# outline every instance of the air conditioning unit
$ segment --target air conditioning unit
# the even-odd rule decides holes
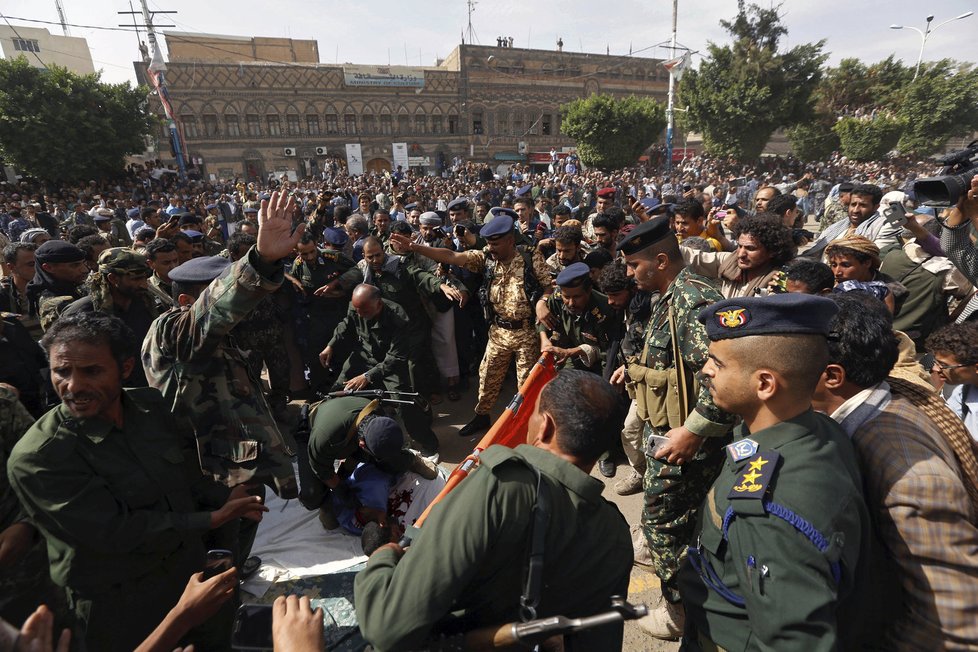
[[[315,148],[316,155],[320,156],[324,156],[327,155],[327,149],[325,146],[321,146]]]
[[[283,151],[284,151],[284,155],[287,157],[295,157],[296,155],[296,149],[293,147],[285,147]]]
[[[518,146],[518,153],[521,154],[526,154],[528,150],[528,149],[526,141],[519,141]]]

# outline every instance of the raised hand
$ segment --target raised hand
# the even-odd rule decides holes
[[[268,200],[262,200],[258,216],[259,226],[259,232],[257,238],[257,252],[264,262],[272,264],[279,260],[292,254],[305,230],[305,224],[301,224],[292,232],[292,217],[295,207],[294,199],[286,193],[275,191]]]

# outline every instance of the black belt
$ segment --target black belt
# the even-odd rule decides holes
[[[531,326],[532,322],[529,318],[520,320],[514,320],[510,321],[502,319],[497,316],[492,320],[495,325],[508,330],[519,330]]]

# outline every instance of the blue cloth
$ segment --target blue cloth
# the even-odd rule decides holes
[[[387,512],[390,490],[394,481],[394,477],[370,463],[360,463],[350,476],[344,480],[350,489],[350,493],[356,500],[362,506]],[[357,535],[361,534],[365,523],[360,521],[354,507],[340,500],[334,493],[331,497],[334,512],[340,525],[347,531]]]

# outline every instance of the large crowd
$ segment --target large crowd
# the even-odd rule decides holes
[[[572,155],[544,166],[496,168],[458,158],[438,173],[399,169],[351,177],[338,159],[315,178],[184,180],[158,162],[131,166],[119,177],[66,186],[29,178],[0,185],[0,618],[0,651],[31,641],[54,650],[62,627],[72,632],[74,650],[228,649],[240,582],[262,563],[251,554],[267,488],[318,513],[322,528],[360,535],[369,560],[356,579],[356,610],[362,635],[377,649],[420,649],[430,637],[535,617],[592,615],[626,592],[633,559],[658,575],[664,600],[638,622],[652,637],[684,641],[684,649],[978,649],[978,387],[978,247],[978,178],[952,208],[919,204],[913,181],[936,172],[934,164],[898,159],[859,164],[836,155],[817,165],[774,156],[753,164],[696,155],[665,171],[654,164],[611,172],[587,169]],[[474,413],[457,434],[470,438],[490,429],[507,376],[522,384],[544,352],[560,370],[534,404],[525,447],[485,451],[478,469],[440,504],[406,549],[399,544],[410,527],[389,514],[386,491],[404,473],[437,479],[440,446],[431,405],[457,402],[471,385],[478,388]],[[323,649],[321,615],[304,600],[282,598],[274,607],[276,650]],[[645,493],[641,522],[628,524],[601,493],[591,468],[614,481],[618,495]],[[567,635],[573,649],[620,649],[621,623]]]

